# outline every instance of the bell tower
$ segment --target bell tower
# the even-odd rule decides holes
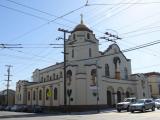
[[[67,48],[66,49],[68,54],[67,59],[68,61],[73,60],[88,59],[86,58],[96,57],[98,54],[98,45],[99,41],[95,38],[95,34],[93,34],[93,31],[88,28],[84,23],[83,19],[83,15],[81,13],[81,17],[80,24],[79,24],[75,27],[71,33],[67,42],[66,45]]]

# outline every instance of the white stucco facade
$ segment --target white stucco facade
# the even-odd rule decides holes
[[[92,30],[91,30],[82,23],[77,25],[71,34],[66,42],[66,71],[67,76],[66,85],[66,90],[71,91],[71,95],[67,94],[67,104],[77,106],[98,105],[113,105],[121,101],[126,97],[146,98],[150,97],[148,82],[146,78],[143,74],[136,74],[132,75],[131,60],[126,58],[122,52],[117,44],[112,44],[106,48],[105,52],[99,52],[99,41],[95,37]],[[36,69],[33,73],[33,82],[21,81],[17,82],[16,93],[16,104],[38,105],[43,106],[64,106],[64,78],[63,63],[58,63],[43,69]],[[22,99],[17,99],[19,95],[23,95]],[[96,99],[99,98],[99,100]]]

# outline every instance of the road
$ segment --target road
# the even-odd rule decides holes
[[[83,112],[79,113],[63,114],[58,113],[56,114],[42,114],[26,113],[12,112],[0,111],[0,119],[3,120],[148,120],[160,120],[160,110],[157,110],[153,112],[149,111],[144,113],[136,112],[135,113],[125,112],[117,113],[116,110],[104,110],[97,114],[97,113],[93,111],[94,112]]]

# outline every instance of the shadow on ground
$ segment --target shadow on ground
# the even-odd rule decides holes
[[[58,112],[54,113],[18,113],[15,115],[16,114],[13,115],[11,111],[11,114],[4,115],[0,115],[0,119],[16,118],[22,118],[37,117],[42,117],[51,116],[55,116],[70,115],[85,115],[98,114],[102,113],[117,112],[113,109],[107,109],[105,110],[90,111],[82,112],[77,112],[63,113]]]

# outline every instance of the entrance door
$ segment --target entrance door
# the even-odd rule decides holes
[[[126,97],[129,98],[130,96],[130,94],[127,90],[126,95]]]
[[[107,89],[107,105],[111,106],[112,104],[112,98],[111,91],[108,91]]]
[[[117,91],[117,102],[121,102],[121,92],[119,91]]]

